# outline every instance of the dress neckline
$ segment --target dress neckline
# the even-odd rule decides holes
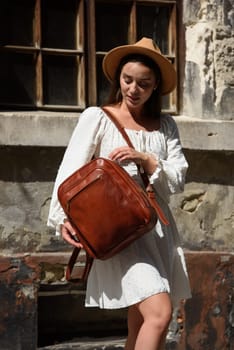
[[[161,117],[160,120],[160,125],[158,129],[151,130],[139,129],[139,130],[126,127],[123,126],[123,128],[127,131],[133,132],[137,134],[138,133],[152,133],[160,131],[161,127]],[[104,114],[107,120],[108,119],[114,126],[114,124],[110,119],[104,110],[101,107],[101,109]]]
[[[160,127],[159,129],[151,130],[145,130],[141,129],[139,130],[128,128],[123,128],[128,132],[134,133],[136,134],[140,134],[142,133],[147,134],[151,134],[157,132],[162,128]]]

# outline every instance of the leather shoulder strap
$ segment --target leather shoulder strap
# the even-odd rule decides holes
[[[76,283],[79,282],[86,282],[87,278],[92,266],[93,260],[93,259],[86,251],[86,258],[85,267],[81,277],[79,278],[72,278],[72,273],[73,269],[81,250],[81,248],[79,248],[75,247],[73,250],[67,265],[66,270],[65,277],[67,281]]]
[[[150,201],[152,205],[155,209],[161,221],[166,225],[170,224],[169,223],[164,214],[162,210],[157,202],[155,195],[155,192],[152,185],[150,184],[149,179],[149,178],[143,167],[140,167],[140,165],[136,164],[138,170],[141,177],[147,193]],[[124,128],[111,112],[106,110],[103,106],[102,109],[105,113],[115,125],[118,129],[129,146],[129,147],[134,148],[134,147],[131,141]]]
[[[110,111],[107,111],[105,107],[102,107],[102,109],[105,113],[108,116],[118,129],[127,143],[131,148],[135,148],[134,147],[129,137],[124,128],[121,124]]]
[[[105,107],[102,107],[102,109],[105,113],[115,125],[118,129],[127,143],[129,147],[134,148],[134,147],[129,137],[124,128],[121,124],[110,111],[107,111]],[[140,176],[141,176],[145,187],[149,186],[149,181],[148,176],[143,168],[138,164],[135,165],[137,166]]]

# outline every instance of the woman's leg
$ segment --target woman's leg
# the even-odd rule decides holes
[[[143,323],[143,318],[136,305],[133,305],[129,307],[128,312],[128,335],[127,340],[125,346],[125,350],[134,350],[135,348],[136,339],[138,335],[140,329]]]
[[[126,346],[126,350],[161,350],[165,340],[165,338],[172,314],[172,308],[170,298],[167,293],[161,293],[152,296],[135,305],[135,308],[131,307],[129,322],[129,331],[130,336],[127,342]]]

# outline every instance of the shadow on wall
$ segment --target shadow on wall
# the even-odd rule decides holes
[[[187,160],[189,164],[189,168],[187,173],[186,180],[187,183],[191,182],[195,182],[213,184],[227,185],[232,186],[234,185],[234,152],[214,151],[201,151],[189,150],[185,149],[184,152]]]
[[[55,178],[65,150],[63,147],[52,148],[46,147],[4,147],[0,147],[0,158],[5,166],[0,168],[0,180],[14,182],[53,182]],[[184,152],[189,165],[187,176],[187,182],[197,182],[228,185],[234,185],[234,152],[228,151],[207,151],[191,150],[185,149]]]
[[[65,148],[61,147],[29,147],[21,146],[23,147],[15,146],[4,146],[0,148],[0,158],[5,167],[1,167],[0,172],[0,181],[21,182],[25,183],[38,181],[39,182],[47,182],[54,181],[61,161],[65,150]]]

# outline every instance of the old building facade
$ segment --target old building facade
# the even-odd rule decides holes
[[[101,77],[101,58],[113,46],[133,41],[141,35],[157,36],[158,30],[167,30],[167,35],[159,33],[159,40],[169,58],[174,62],[178,73],[178,85],[176,91],[164,105],[165,110],[173,114],[179,128],[182,143],[189,165],[185,191],[171,199],[171,207],[176,218],[187,260],[193,295],[175,314],[169,334],[170,349],[219,350],[230,349],[233,338],[233,296],[231,286],[233,281],[234,191],[234,117],[233,109],[234,91],[234,0],[124,1],[71,1],[71,9],[64,0],[64,6],[57,12],[54,0],[47,6],[44,0],[25,1],[19,9],[16,0],[9,5],[5,1],[0,4],[1,21],[0,30],[0,75],[2,83],[0,89],[0,243],[0,349],[33,349],[37,348],[37,336],[46,334],[46,328],[55,333],[52,323],[56,323],[57,330],[68,331],[72,319],[79,327],[80,332],[97,331],[96,324],[112,333],[116,329],[125,331],[124,313],[109,314],[85,312],[82,305],[84,288],[69,286],[64,280],[64,269],[71,249],[45,225],[55,176],[69,138],[82,110],[87,106],[101,101],[105,91],[105,83]],[[27,38],[28,18],[33,18],[33,34]],[[76,48],[69,39],[74,28],[64,25],[71,22],[75,23],[74,39]],[[62,316],[45,314],[57,308],[59,303]],[[75,310],[76,306],[82,316],[82,323]],[[9,35],[10,28],[15,27],[15,34]],[[25,31],[16,29],[25,23]],[[58,30],[58,37],[49,33]],[[22,19],[22,23],[15,21],[18,17]],[[61,25],[56,26],[56,21],[61,21]]]

